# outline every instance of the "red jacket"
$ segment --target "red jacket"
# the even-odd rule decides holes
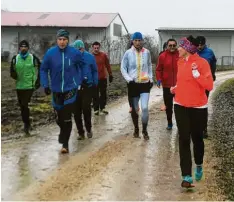
[[[162,82],[162,86],[165,87],[169,88],[176,85],[177,71],[178,71],[177,62],[179,58],[179,54],[178,51],[172,52],[171,52],[167,50],[160,55],[158,59],[158,63],[156,67],[156,80]]]
[[[213,79],[210,67],[208,62],[204,59],[200,57],[196,54],[189,56],[188,61],[187,61],[182,58],[179,59],[178,64],[177,85],[175,89],[175,102],[176,102],[185,107],[200,107],[206,105],[208,101],[207,97],[205,93],[205,90],[211,91],[213,88]],[[197,70],[199,71],[200,75],[198,78],[194,78],[192,74],[192,68],[194,65],[197,66]]]
[[[99,80],[104,79],[108,78],[107,77],[106,72],[106,68],[109,74],[110,77],[112,74],[111,68],[108,57],[107,56],[104,52],[99,52],[98,54],[94,54],[93,52],[94,58],[95,56],[96,63],[98,67],[98,76]]]

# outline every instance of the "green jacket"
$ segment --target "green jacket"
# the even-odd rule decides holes
[[[18,54],[12,58],[10,70],[11,77],[16,80],[16,89],[36,89],[40,87],[40,77],[39,79],[40,71],[40,67],[41,63],[40,61],[35,55],[31,54],[30,54],[24,59]]]

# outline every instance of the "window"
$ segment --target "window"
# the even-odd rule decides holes
[[[43,19],[47,18],[50,14],[43,14],[37,19]]]
[[[85,20],[89,19],[92,15],[93,14],[85,14],[81,19],[81,20]]]
[[[118,24],[115,24],[114,22],[113,27],[113,35],[119,37],[123,36],[122,35],[122,26]]]

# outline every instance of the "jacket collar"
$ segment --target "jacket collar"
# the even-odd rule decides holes
[[[131,50],[132,48],[132,51],[136,52],[144,52],[145,50],[145,48],[143,46],[140,51],[138,51],[132,44]]]

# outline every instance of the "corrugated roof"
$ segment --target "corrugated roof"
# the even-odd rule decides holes
[[[158,27],[160,28],[156,29],[156,31],[234,31],[234,28],[187,28],[183,27],[185,28],[179,27],[181,28],[177,27]]]
[[[117,15],[120,15],[117,13],[80,13],[50,12],[46,13],[40,12],[1,12],[1,26],[42,26],[65,27],[108,27],[110,23],[114,20]]]

